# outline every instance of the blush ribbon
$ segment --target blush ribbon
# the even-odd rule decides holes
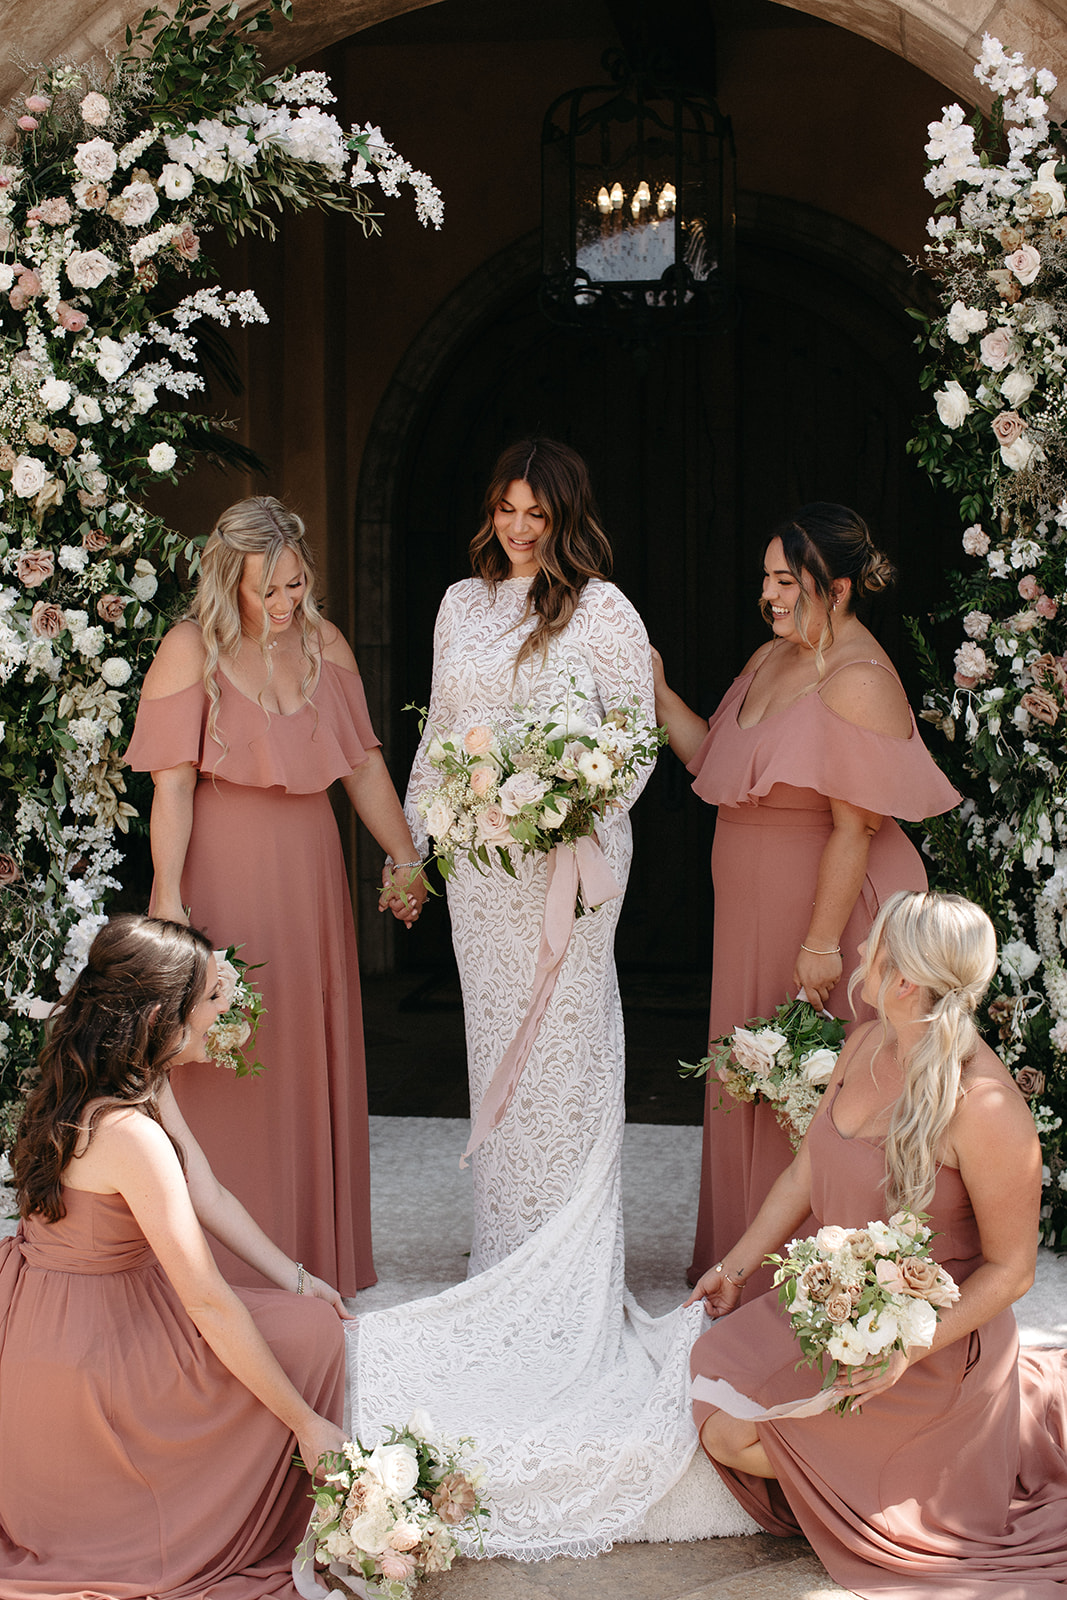
[[[460,1166],[465,1167],[470,1156],[500,1123],[508,1109],[553,992],[568,947],[574,923],[577,893],[580,884],[584,905],[591,909],[621,894],[621,890],[599,844],[591,834],[578,838],[573,846],[557,845],[550,850],[539,951],[531,995],[523,1021],[495,1072],[483,1098]]]
[[[733,1417],[745,1420],[769,1420],[808,1417],[822,1414],[843,1398],[840,1392],[832,1388],[821,1390],[812,1396],[766,1408],[737,1391],[725,1380],[698,1375],[691,1380],[690,1399],[703,1401]]]

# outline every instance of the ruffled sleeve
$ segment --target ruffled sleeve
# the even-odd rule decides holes
[[[279,787],[292,794],[320,793],[367,760],[370,751],[380,745],[371,723],[361,677],[324,660],[320,678],[309,703],[290,715],[270,714],[219,674],[220,701],[215,739],[207,733],[209,699],[200,684],[156,700],[142,700],[125,762],[136,770],[157,770],[190,761],[204,774],[239,785],[261,788]]]
[[[709,804],[733,807],[758,804],[778,784],[809,790],[879,814],[915,822],[952,810],[963,798],[936,765],[924,744],[912,713],[910,738],[886,736],[854,724],[827,707],[816,691],[750,729],[738,726],[737,715],[752,676],[746,673],[732,685],[710,722],[708,735],[687,769],[694,774],[693,790]]]

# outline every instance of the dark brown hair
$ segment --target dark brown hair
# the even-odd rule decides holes
[[[854,614],[857,599],[885,591],[895,579],[895,570],[885,555],[873,545],[866,522],[850,508],[835,503],[817,502],[806,504],[773,531],[767,543],[781,539],[786,564],[798,585],[799,593],[795,614],[796,626],[805,634],[810,603],[802,585],[806,573],[827,611],[827,623],[816,649],[821,659],[821,651],[833,641],[832,617],[834,606],[831,590],[833,581],[847,577],[851,582],[846,611]],[[761,600],[762,615],[770,622],[769,606]]]
[[[130,914],[113,917],[94,938],[86,963],[50,1021],[40,1059],[40,1080],[29,1096],[16,1141],[12,1164],[23,1218],[38,1212],[51,1222],[64,1216],[61,1175],[73,1155],[85,1106],[98,1098],[88,1128],[90,1139],[98,1118],[109,1106],[134,1105],[159,1122],[156,1097],[167,1076],[168,1067],[185,1043],[188,1019],[205,988],[211,944],[199,931],[160,919]]]
[[[493,586],[509,576],[511,564],[496,535],[493,514],[511,482],[518,480],[528,485],[547,521],[535,549],[539,566],[531,584],[524,618],[536,613],[538,622],[517,653],[516,667],[539,652],[544,653],[551,638],[567,627],[589,578],[610,576],[612,565],[611,545],[599,521],[588,470],[582,458],[568,446],[548,438],[527,438],[504,449],[492,471],[484,500],[484,519],[469,548],[474,573]]]

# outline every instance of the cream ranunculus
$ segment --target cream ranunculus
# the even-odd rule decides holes
[[[949,380],[943,389],[936,391],[934,396],[938,417],[946,427],[953,429],[958,428],[973,409],[971,399],[957,380]]]

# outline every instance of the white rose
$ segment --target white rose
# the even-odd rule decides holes
[[[367,1464],[367,1470],[376,1476],[389,1498],[402,1501],[413,1491],[418,1481],[419,1471],[418,1459],[414,1450],[408,1444],[399,1443],[390,1445],[379,1444],[373,1449]]]
[[[107,182],[115,172],[117,164],[117,157],[113,144],[103,139],[98,138],[76,146],[74,165],[83,176],[95,182]]]
[[[439,798],[431,802],[424,813],[424,818],[429,835],[434,838],[443,838],[448,832],[455,822],[455,814],[451,807],[444,801]]]
[[[123,375],[125,367],[121,359],[113,355],[100,355],[95,363],[96,372],[110,385]]]
[[[226,177],[227,169],[227,163],[224,157],[217,153],[210,153],[201,157],[197,164],[197,169],[200,175],[210,182],[215,183],[221,182]]]
[[[163,166],[159,182],[168,198],[172,200],[180,200],[185,198],[193,191],[194,179],[192,172],[183,164],[172,162]]]
[[[506,815],[515,816],[526,806],[538,803],[545,795],[550,786],[547,781],[530,772],[521,771],[512,774],[500,787],[499,804]]]
[[[731,1042],[731,1053],[738,1066],[765,1078],[776,1062],[778,1051],[786,1041],[782,1035],[773,1029],[750,1030],[739,1026],[733,1030]]]
[[[929,1348],[935,1334],[938,1320],[935,1308],[925,1299],[909,1297],[905,1305],[898,1310],[900,1340],[905,1349],[915,1346],[922,1348]]]
[[[103,662],[100,668],[101,675],[111,687],[120,688],[128,681],[131,675],[131,668],[128,662],[120,657],[110,657]]]
[[[83,425],[99,423],[102,419],[102,412],[98,402],[94,398],[78,394],[74,398],[71,408],[72,414],[77,422]]]
[[[115,269],[114,263],[99,250],[74,251],[66,260],[65,269],[69,281],[75,288],[93,289],[99,286]]]
[[[155,571],[150,562],[143,558],[139,558],[135,563],[134,574],[129,583],[129,587],[139,600],[146,602],[154,596],[158,587],[158,581]]]
[[[1003,463],[1015,472],[1025,469],[1035,457],[1038,448],[1025,431],[1009,444],[1000,446],[1000,455]]]
[[[824,1085],[828,1083],[834,1072],[838,1058],[836,1052],[826,1047],[822,1047],[811,1052],[802,1058],[800,1065],[801,1072],[805,1082],[812,1085]]]
[[[13,267],[7,263],[0,263],[0,293],[6,293],[12,288],[15,276]]]
[[[117,198],[117,203],[120,220],[128,227],[141,227],[158,211],[158,201],[153,185],[143,182],[135,182],[126,186]]]
[[[1042,163],[1039,167],[1036,181],[1031,184],[1031,194],[1043,194],[1048,196],[1050,203],[1050,214],[1057,215],[1063,212],[1067,203],[1064,186],[1056,178],[1057,160],[1051,159]]]
[[[47,410],[52,411],[61,409],[69,403],[72,392],[70,383],[65,380],[53,377],[46,380],[40,387],[40,397]]]
[[[939,419],[946,427],[954,429],[960,426],[972,409],[972,403],[968,395],[957,380],[950,380],[944,388],[935,392],[934,398]]]
[[[11,486],[14,494],[21,498],[30,498],[36,495],[45,484],[47,477],[47,471],[43,463],[36,458],[19,454],[12,472]]]
[[[228,1010],[232,1006],[239,981],[239,972],[226,957],[225,951],[216,950],[214,953],[216,961],[218,983],[220,988],[220,998],[224,1003],[224,1009]]]
[[[133,410],[139,414],[145,414],[153,408],[157,401],[157,394],[155,389],[149,384],[143,380],[137,380],[131,384],[130,393]]]
[[[1029,397],[1034,387],[1034,379],[1025,370],[1015,369],[1007,375],[1000,385],[1000,391],[1010,407],[1015,408],[1024,403]]]
[[[445,762],[447,755],[443,742],[437,735],[433,735],[429,741],[426,752],[427,758],[432,765],[439,766]]]
[[[105,125],[110,113],[110,107],[109,102],[103,94],[92,90],[82,100],[79,107],[83,120],[91,127],[101,127]],[[104,142],[99,140],[93,143],[100,144]]]
[[[553,830],[560,827],[565,820],[570,808],[570,803],[564,796],[557,796],[549,800],[541,813],[541,826]]]
[[[825,1225],[816,1232],[814,1243],[819,1250],[824,1253],[833,1253],[839,1251],[847,1241],[847,1230],[837,1225]]]
[[[173,447],[167,442],[159,442],[150,449],[147,456],[147,464],[155,472],[167,472],[173,468],[177,460],[177,454]]]

